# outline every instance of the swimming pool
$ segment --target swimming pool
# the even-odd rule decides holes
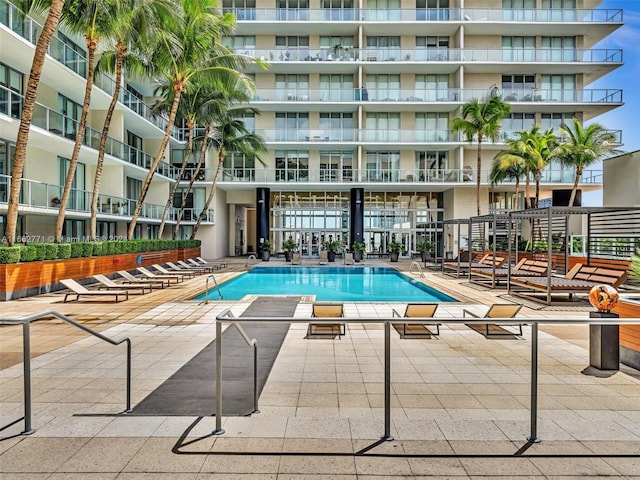
[[[439,291],[412,279],[391,268],[373,267],[354,268],[344,267],[259,267],[218,285],[224,300],[238,300],[247,295],[315,295],[317,301],[353,301],[418,302],[456,302],[457,300]],[[209,300],[218,300],[219,296],[216,289],[209,289]],[[205,299],[205,293],[191,299],[201,301]]]

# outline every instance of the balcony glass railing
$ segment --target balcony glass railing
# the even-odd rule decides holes
[[[235,53],[253,56],[272,63],[284,62],[331,61],[354,62],[401,62],[405,63],[442,62],[456,63],[473,62],[500,63],[510,62],[579,63],[622,63],[623,58],[622,49],[584,49],[568,48],[564,49],[546,48],[496,48],[492,49],[482,48],[415,48],[411,49],[391,48],[364,48],[346,47],[341,50],[329,49],[313,49],[306,47],[292,47],[284,49],[235,49]]]
[[[355,101],[374,102],[409,102],[413,103],[428,102],[465,102],[475,99],[486,97],[493,93],[488,89],[467,89],[451,88],[429,89],[396,89],[356,88],[334,89],[316,89],[302,88],[294,85],[289,88],[285,87],[268,89],[258,89],[253,101],[298,102],[351,102]],[[585,89],[581,90],[569,89],[511,89],[509,90],[498,90],[495,94],[500,95],[505,101],[512,102],[604,103],[622,103],[623,94],[621,89]]]
[[[78,126],[78,122],[37,102],[33,111],[32,125],[59,136],[75,141]],[[132,164],[149,169],[155,157],[112,138],[108,136],[105,153],[109,155]],[[24,97],[4,87],[0,87],[0,114],[5,114],[17,119],[21,116]],[[101,132],[86,126],[83,138],[83,145],[98,150],[100,141]],[[169,178],[176,178],[178,171],[166,162],[160,162],[155,172]]]
[[[486,8],[391,8],[377,9],[327,8],[321,9],[299,8],[224,8],[225,12],[232,13],[239,22],[247,21],[268,22],[294,21],[299,22],[394,22],[430,21],[439,22],[540,22],[549,23],[555,22],[596,23],[623,23],[623,13],[621,9],[508,9]]]
[[[224,168],[220,182],[288,182],[311,183],[356,183],[464,183],[475,182],[475,171],[469,167],[461,169],[450,168],[436,169],[388,169],[366,168],[359,170],[353,170],[351,166],[335,167],[331,169],[293,168],[266,168],[262,169],[246,168]],[[553,169],[547,169],[541,173],[541,184],[559,183],[564,184],[573,184],[575,177],[575,171],[570,168],[558,169],[556,164]],[[582,183],[591,184],[597,184],[602,182],[602,170],[589,170],[583,172]],[[481,170],[481,183],[485,185],[491,185],[489,170]],[[509,179],[502,183],[509,184],[515,184],[514,179]],[[524,176],[520,181],[525,182]]]
[[[31,18],[22,14],[16,6],[6,0],[0,0],[0,22],[15,33],[35,45],[43,27]],[[47,52],[53,58],[82,77],[86,78],[88,63],[83,51],[76,45],[71,44],[55,33]],[[158,115],[152,115],[150,107],[140,98],[122,88],[119,101],[162,130],[166,128],[168,120]],[[115,80],[101,73],[94,79],[95,85],[112,96],[115,90]],[[177,132],[174,127],[174,138]]]

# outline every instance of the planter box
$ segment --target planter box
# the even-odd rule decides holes
[[[640,370],[640,325],[620,325],[620,362],[633,368]],[[612,311],[619,314],[621,318],[640,318],[640,298],[636,301],[622,299]]]
[[[61,279],[70,278],[78,280],[89,278],[95,274],[111,274],[121,270],[132,270],[139,266],[149,266],[156,263],[163,263],[170,261],[183,260],[200,256],[200,248],[181,249],[157,251],[57,260],[28,262],[13,264],[0,264],[0,302],[39,294],[57,290],[62,288],[58,283]]]

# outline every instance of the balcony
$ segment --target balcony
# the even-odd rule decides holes
[[[55,135],[75,142],[78,122],[64,115],[41,104],[36,103],[33,114],[32,126],[38,127]],[[154,157],[108,136],[105,148],[106,154],[129,163],[146,169],[150,168]],[[0,87],[0,114],[8,115],[18,120],[21,116],[24,97],[4,87]],[[101,132],[90,127],[85,127],[82,145],[98,150],[101,136]],[[177,170],[166,162],[160,162],[156,170],[158,174],[174,179],[177,175]]]
[[[23,15],[17,7],[6,0],[0,0],[0,23],[16,34],[35,45],[43,27],[30,17]],[[47,53],[51,57],[83,78],[86,78],[88,64],[84,51],[77,46],[66,41],[59,35],[55,34],[51,41]],[[122,87],[120,94],[120,102],[155,126],[164,131],[168,123],[167,119],[159,115],[152,115],[151,109],[143,100]],[[94,78],[94,84],[108,94],[113,95],[115,88],[115,80],[101,73]],[[174,136],[177,131],[174,127]]]

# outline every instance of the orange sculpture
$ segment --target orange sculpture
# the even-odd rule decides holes
[[[619,295],[616,289],[611,285],[595,285],[590,291],[589,298],[591,305],[601,312],[610,312],[617,304],[619,300]]]

